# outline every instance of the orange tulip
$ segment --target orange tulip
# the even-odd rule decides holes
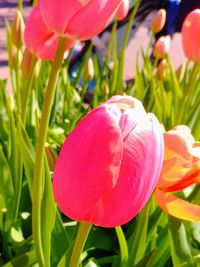
[[[165,9],[162,9],[158,10],[158,11],[151,22],[150,28],[151,26],[151,31],[155,34],[161,31],[163,28],[165,24],[166,20],[166,13]]]
[[[182,28],[182,41],[185,54],[187,57],[189,59],[198,63],[200,63],[200,9],[197,9],[193,11],[189,13],[189,14],[184,21]]]
[[[186,126],[178,126],[165,133],[164,132],[165,151],[164,162],[163,167],[157,186],[155,193],[155,197],[157,201],[159,206],[166,212],[175,217],[191,221],[200,221],[200,206],[192,204],[175,196],[170,193],[179,191],[188,187],[192,185],[200,182],[200,142],[196,142],[191,134],[190,129]]]

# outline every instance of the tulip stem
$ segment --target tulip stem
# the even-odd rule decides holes
[[[43,194],[42,195],[43,183],[43,172],[45,149],[45,145],[47,134],[49,122],[50,115],[55,93],[59,72],[62,64],[64,52],[65,52],[68,40],[65,38],[60,38],[59,41],[58,46],[52,67],[43,104],[41,117],[39,130],[38,135],[38,139],[36,147],[35,163],[34,170],[33,188],[32,211],[32,217],[33,237],[36,255],[38,262],[40,267],[45,267],[45,262],[42,245],[41,232],[41,205]]]
[[[118,79],[117,83],[118,89],[121,88],[119,89],[123,88],[123,71],[125,56],[125,50],[128,40],[130,31],[131,31],[135,17],[139,8],[141,1],[142,0],[137,0],[131,14],[129,19],[128,22],[123,38],[122,46],[121,46],[119,59],[118,74]]]
[[[22,0],[18,0],[18,10],[22,12],[23,2],[22,4],[23,1]]]
[[[24,124],[25,125],[26,120],[28,99],[29,97],[31,87],[34,74],[35,67],[37,59],[33,54],[32,56],[31,63],[31,67],[29,72],[28,75],[27,79],[25,80],[25,84],[23,89],[22,102],[22,112],[21,117],[22,115],[22,121]]]
[[[147,55],[149,52],[149,51],[153,44],[155,37],[155,36],[152,32],[151,34],[148,45],[146,51]]]
[[[190,76],[189,81],[185,89],[183,96],[180,100],[180,105],[181,109],[179,110],[178,121],[179,125],[181,123],[185,123],[185,119],[184,115],[187,115],[189,110],[188,108],[191,103],[191,94],[192,90],[194,87],[196,80],[196,76],[198,75],[199,71],[199,65],[196,63],[195,63],[191,71],[191,72]]]
[[[121,227],[122,226],[117,226],[119,227],[115,227],[115,229],[118,239],[120,247],[121,257],[121,263],[120,267],[127,267],[127,264],[129,256],[128,248],[125,236],[124,235],[123,231]]]
[[[19,80],[20,82],[19,73],[19,64],[20,66],[19,61],[19,47],[17,47],[16,62],[16,67],[15,65],[16,69],[15,68],[16,72],[16,93],[17,109],[18,113],[21,114],[21,91],[20,84]]]
[[[92,226],[92,224],[84,222],[83,221],[80,225],[78,232],[73,249],[70,261],[69,267],[78,267],[80,262],[82,252],[86,241],[89,233]]]

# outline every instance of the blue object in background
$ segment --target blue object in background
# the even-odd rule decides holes
[[[167,34],[171,35],[176,32],[176,21],[179,14],[179,11],[181,0],[169,0],[167,10],[167,15],[166,28]]]

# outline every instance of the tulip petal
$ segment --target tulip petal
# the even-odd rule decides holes
[[[165,133],[164,132],[165,150],[165,158],[161,176],[158,183],[157,187],[165,191],[178,191],[194,183],[198,182],[199,178],[199,169],[198,165],[200,164],[200,150],[199,143],[195,141],[193,137],[189,128],[183,125],[180,125]]]
[[[116,104],[119,108],[121,110],[121,114],[119,123],[122,133],[122,134],[124,141],[129,134],[134,129],[137,124],[142,123],[142,122],[147,123],[147,114],[141,102],[138,100],[129,96],[112,96],[107,102],[107,103],[112,104]]]
[[[27,20],[25,30],[25,42],[28,49],[34,54],[35,54],[43,59],[52,59],[52,54],[55,53],[57,42],[53,37],[54,34],[52,32],[45,24],[42,19],[40,12],[39,5],[36,5],[34,9],[32,11],[30,15]]]
[[[123,0],[120,5],[115,16],[118,20],[121,20],[125,19],[126,15],[127,16],[129,9],[130,1],[128,0]]]
[[[67,26],[68,23],[75,14],[85,6],[88,2],[88,0],[87,1],[81,0],[83,1],[77,0],[40,0],[40,8],[42,16],[45,22],[51,30],[55,32],[60,35],[63,35]]]
[[[51,31],[44,22],[41,15],[40,11],[39,4],[37,4],[32,11],[30,15],[27,20],[25,30],[25,41],[26,45],[30,52],[34,54],[40,58],[44,60],[53,60],[54,58],[58,43],[58,36]],[[72,45],[73,45],[73,41],[69,41],[66,50],[69,50]]]
[[[163,137],[162,131],[159,123],[155,117],[151,114],[146,115],[142,121],[134,129],[124,141],[124,152],[118,182],[109,199],[109,203],[105,207],[105,217],[102,222],[108,227],[119,225],[126,223],[132,219],[144,206],[150,197],[153,191],[154,190],[160,174],[162,166],[164,154]],[[108,215],[112,213],[112,217]]]
[[[159,206],[162,209],[169,214],[177,218],[187,220],[194,222],[196,222],[200,221],[200,206],[192,204],[186,201],[176,197],[161,190],[157,189],[155,192],[155,197]]]
[[[192,167],[190,171],[184,176],[175,183],[168,184],[168,187],[166,184],[164,188],[163,187],[161,188],[163,191],[170,192],[174,192],[179,191],[192,185],[200,182],[200,162],[193,167]]]
[[[85,40],[89,39],[101,32],[110,22],[113,18],[121,1],[119,0],[90,0],[87,5],[74,15],[69,22],[65,30],[65,34],[70,36],[74,36],[74,38]]]
[[[67,138],[61,150],[54,173],[53,182],[53,188],[56,201],[63,212],[72,219],[82,221],[87,221],[97,225],[101,224],[102,218],[104,215],[104,203],[116,185],[119,175],[119,171],[123,154],[123,141],[117,118],[117,110],[115,115],[107,109],[107,105],[102,105],[92,111],[82,120],[80,122],[72,133]]]

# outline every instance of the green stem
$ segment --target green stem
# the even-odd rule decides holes
[[[108,66],[110,59],[112,50],[115,55],[116,53],[116,52],[113,48],[113,44],[116,37],[116,33],[118,22],[119,21],[115,20],[112,27],[111,35],[109,39],[107,51],[105,61],[105,66],[103,67]]]
[[[19,11],[21,11],[22,13],[23,1],[22,0],[18,0],[18,7]]]
[[[22,187],[22,164],[20,152],[19,146],[17,149],[17,158],[18,156],[17,165],[17,172],[18,176],[16,180],[16,189],[14,197],[13,216],[13,221],[15,222],[17,219],[17,215],[18,217],[20,203]],[[19,143],[18,146],[20,145]]]
[[[16,63],[15,69],[16,73],[16,92],[17,108],[18,114],[21,114],[21,93],[20,89],[19,74],[19,47],[17,47]]]
[[[75,242],[72,253],[70,261],[69,267],[77,267],[79,266],[81,254],[85,244],[87,238],[90,230],[92,226],[92,224],[84,222],[83,221],[80,225],[80,226]]]
[[[151,35],[146,51],[146,54],[148,54],[151,47],[153,43],[155,36],[152,32]]]
[[[123,40],[122,45],[120,52],[119,60],[118,75],[118,80],[117,85],[118,83],[118,88],[123,88],[123,72],[124,62],[125,54],[125,50],[128,40],[129,34],[131,30],[133,22],[140,5],[141,1],[142,0],[137,0],[136,3],[135,7],[134,7],[129,19],[128,24],[126,28]]]
[[[83,102],[86,92],[87,94],[88,85],[89,81],[84,81],[84,85],[83,85],[81,93],[81,97],[82,101],[80,102]]]
[[[127,267],[127,264],[129,256],[128,248],[125,236],[124,235],[123,231],[121,227],[122,226],[117,226],[119,227],[115,227],[115,228],[117,235],[120,247],[121,257],[121,262],[120,267]]]
[[[37,4],[38,0],[34,0],[33,2],[33,6],[35,6]]]
[[[190,78],[186,87],[183,96],[180,100],[180,107],[178,119],[178,123],[182,123],[185,121],[181,121],[184,119],[184,112],[187,115],[189,111],[188,112],[188,107],[190,103],[191,97],[191,93],[193,88],[196,81],[196,76],[198,73],[199,69],[199,64],[194,64],[194,65],[191,72],[190,77]]]
[[[26,120],[28,99],[30,94],[30,91],[34,74],[35,66],[37,59],[33,54],[31,61],[31,66],[30,70],[28,74],[28,76],[25,82],[25,85],[23,89],[22,104],[22,115],[21,113],[22,118],[22,122],[25,123]]]
[[[50,74],[46,92],[43,105],[38,136],[38,141],[37,141],[35,161],[33,186],[32,215],[33,238],[34,242],[36,255],[39,263],[39,267],[44,267],[44,258],[42,246],[41,233],[41,204],[42,198],[43,176],[43,169],[44,161],[45,145],[47,134],[50,115],[55,93],[57,81],[61,65],[62,65],[63,57],[66,47],[68,40],[65,38],[60,38],[59,41],[58,46],[55,57]]]

